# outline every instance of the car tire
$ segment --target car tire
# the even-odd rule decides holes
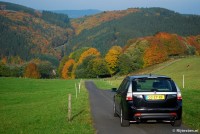
[[[175,127],[180,127],[182,123],[182,119],[178,120],[176,120],[170,124]]]
[[[122,127],[126,127],[130,126],[130,125],[129,121],[124,119],[123,112],[123,110],[121,108],[120,115],[120,123]]]
[[[117,117],[118,115],[116,112],[116,106],[114,101],[113,108],[114,117]]]

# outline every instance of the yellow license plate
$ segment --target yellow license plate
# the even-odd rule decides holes
[[[147,95],[146,98],[146,100],[164,100],[165,98],[165,96],[163,95]]]

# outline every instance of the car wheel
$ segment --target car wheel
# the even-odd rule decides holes
[[[122,110],[123,111],[121,108],[120,117],[120,123],[122,127],[126,127],[130,126],[130,125],[129,121],[124,119],[123,114]]]
[[[114,101],[113,108],[114,117],[117,117],[118,115],[116,112],[116,106]]]
[[[182,119],[178,120],[176,120],[170,124],[175,127],[180,127],[182,123]]]

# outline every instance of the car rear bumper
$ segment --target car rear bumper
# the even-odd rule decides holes
[[[159,119],[166,120],[164,119],[171,120],[175,120],[177,118],[177,114],[175,113],[137,113],[134,115],[134,119],[136,120],[145,119]]]
[[[162,109],[136,109],[132,107],[127,111],[131,111],[128,114],[128,120],[136,120],[134,121],[143,120],[171,120],[169,121],[177,120],[181,119],[182,115],[182,107],[172,108],[166,109],[168,108]]]

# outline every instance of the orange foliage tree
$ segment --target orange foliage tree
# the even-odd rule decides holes
[[[197,37],[193,36],[192,36],[185,38],[187,39],[187,43],[191,46],[195,47],[196,49],[196,54],[199,55],[200,53],[200,35],[196,36]]]
[[[3,64],[7,64],[7,57],[3,57],[1,61]]]
[[[187,49],[185,44],[182,42],[184,41],[179,38],[181,37],[175,34],[164,33],[162,32],[163,33],[158,33],[154,38],[160,41],[160,44],[163,44],[167,53],[168,53],[168,56],[183,55],[185,53],[186,49]]]
[[[164,46],[158,41],[156,40],[154,40],[150,46],[145,50],[143,59],[144,63],[144,67],[150,66],[156,64],[160,63],[166,60],[167,60],[168,56]]]
[[[122,50],[123,49],[119,46],[113,46],[108,52],[105,57],[105,59],[109,68],[109,71],[111,75],[115,73],[117,71],[118,65],[117,67],[119,59],[119,55],[121,54]]]
[[[37,66],[35,63],[29,63],[26,67],[24,73],[24,77],[29,78],[33,78],[37,79],[40,78],[40,74]]]
[[[65,64],[62,71],[62,78],[67,79],[71,79],[75,78],[74,74],[72,73],[72,69],[75,63],[76,62],[72,59],[69,59]]]

